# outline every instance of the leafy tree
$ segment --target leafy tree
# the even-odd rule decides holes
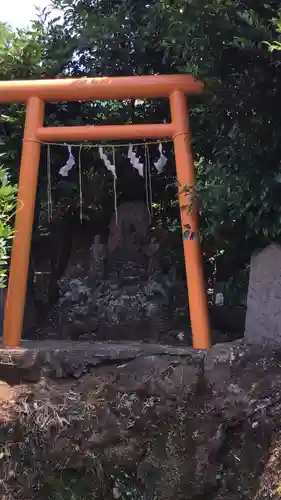
[[[0,80],[27,79],[40,77],[42,74],[42,50],[38,38],[38,31],[34,29],[19,30],[13,31],[11,27],[3,23],[0,23]],[[5,165],[11,169],[11,175],[16,179],[18,175],[18,169],[16,167],[19,163],[23,130],[23,125],[25,113],[25,106],[14,104],[8,106],[0,104],[0,147],[5,154]]]
[[[277,104],[280,99],[280,51],[270,51],[265,42],[278,44],[279,0],[262,2],[239,0],[79,0],[53,0],[53,6],[62,13],[55,21],[48,10],[43,11],[30,31],[12,33],[6,26],[1,32],[0,41],[1,79],[38,77],[124,75],[185,72],[196,74],[206,81],[206,95],[190,102],[191,121],[198,180],[198,193],[202,215],[202,235],[206,259],[216,259],[219,278],[231,277],[236,269],[248,263],[252,250],[280,237],[280,165],[281,144],[279,138],[280,116]],[[46,106],[47,123],[56,124],[160,122],[167,118],[168,107],[166,102],[146,102],[142,105],[125,101],[116,103],[53,103]],[[105,214],[109,217],[112,210],[112,187],[110,179],[96,155],[86,151],[83,154],[83,170],[85,189],[85,218],[102,220]],[[78,218],[79,197],[75,172],[67,182],[59,182],[57,171],[64,161],[66,153],[60,148],[52,148],[52,182],[55,205],[67,207],[71,204],[72,216]],[[5,150],[9,152],[12,173],[20,150],[23,116],[22,106],[1,107],[2,120],[0,138]],[[175,171],[171,161],[166,176],[154,186],[154,198],[164,224],[170,229],[176,226],[178,208],[174,202],[176,194],[170,187]],[[120,168],[118,187],[118,200],[143,196],[143,184],[127,175],[128,170]],[[46,207],[46,188],[45,151],[40,171],[38,207]],[[121,153],[117,160],[117,165],[124,165],[125,159]]]
[[[207,254],[213,256],[217,250],[221,253],[217,263],[221,262],[222,275],[229,272],[233,273],[233,266],[238,268],[248,261],[253,249],[266,245],[270,241],[280,239],[281,222],[279,177],[280,169],[280,142],[279,138],[280,118],[277,104],[280,99],[280,54],[276,52],[270,53],[263,41],[275,40],[278,35],[272,19],[278,16],[279,2],[217,1],[205,1],[177,2],[166,0],[157,4],[161,12],[168,11],[166,30],[166,35],[163,39],[167,59],[176,58],[183,54],[182,63],[178,65],[178,70],[195,73],[205,79],[207,90],[204,98],[191,108],[193,135],[198,167],[198,184],[203,214],[203,235]]]
[[[280,37],[281,31],[281,10],[279,11],[279,15],[278,17],[273,19],[273,25],[275,26],[277,34],[278,34],[278,39],[274,40],[273,42],[267,41],[265,42],[268,46],[271,52],[276,50],[279,51],[281,50],[281,35]]]
[[[45,52],[46,65],[61,60],[59,54],[63,51],[64,57],[59,69],[61,75],[88,76],[185,72],[196,74],[205,79],[207,90],[205,96],[191,103],[191,119],[198,176],[198,189],[202,211],[202,232],[206,257],[211,258],[219,252],[219,260],[238,266],[248,261],[253,249],[280,238],[280,185],[278,181],[280,152],[279,130],[280,116],[276,103],[280,100],[280,53],[271,53],[263,41],[270,39],[275,40],[278,33],[271,19],[278,16],[279,2],[271,0],[265,3],[240,0],[180,0],[130,1],[90,0],[84,1],[54,0],[53,4],[63,12],[61,22],[48,24],[48,14],[43,24],[49,40]],[[166,103],[149,104],[134,115],[135,109],[121,104],[113,108],[108,104],[99,114],[99,107],[92,107],[96,120],[102,123],[114,108],[109,121],[126,122],[131,120],[161,121],[167,114]],[[162,184],[157,195],[157,201],[164,206],[167,218],[176,217],[177,211],[168,209],[171,204],[169,200],[163,205],[167,192]],[[68,120],[73,120],[72,105],[68,105]],[[89,121],[90,114],[84,116]]]

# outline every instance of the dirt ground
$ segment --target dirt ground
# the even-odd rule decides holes
[[[84,500],[88,499],[183,500],[255,500],[279,499],[281,495],[280,439],[281,377],[280,367],[281,353],[255,350],[239,342],[217,345],[207,353],[190,354],[180,349],[155,355],[135,350],[136,354],[125,361],[118,350],[119,360],[113,359],[114,346],[96,366],[76,375],[55,377],[40,375],[35,382],[18,381],[0,383],[0,440],[0,491],[2,500]]]

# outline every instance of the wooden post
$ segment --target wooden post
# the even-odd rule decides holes
[[[37,187],[39,163],[40,159],[40,144],[36,139],[36,133],[38,128],[43,125],[44,113],[44,102],[40,99],[36,97],[30,97],[27,103],[22,155],[20,168],[19,185],[15,226],[15,236],[13,241],[10,270],[8,290],[6,305],[4,327],[3,341],[4,345],[12,347],[18,346],[20,342],[23,324],[25,300],[27,283],[34,211]]]
[[[177,178],[179,185],[179,199],[181,210],[181,218],[187,283],[189,302],[189,307],[193,341],[193,347],[201,349],[208,349],[211,344],[207,297],[204,280],[202,259],[201,257],[198,226],[198,216],[196,207],[192,199],[196,183],[195,178],[195,171],[190,142],[190,131],[186,98],[183,92],[179,90],[174,90],[170,97],[170,102],[172,121],[175,128],[174,137],[174,144],[177,173]],[[188,193],[184,192],[185,187],[191,190]]]

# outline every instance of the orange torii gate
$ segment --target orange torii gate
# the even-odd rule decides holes
[[[90,78],[18,81],[0,81],[0,103],[26,102],[26,114],[19,182],[17,209],[8,288],[4,324],[3,345],[10,347],[17,347],[21,340],[34,213],[38,176],[41,143],[55,141],[68,141],[172,138],[174,143],[178,183],[180,187],[179,198],[181,206],[192,205],[192,190],[195,186],[195,172],[190,143],[190,133],[186,95],[197,95],[203,91],[203,84],[189,75],[147,76]],[[169,97],[172,121],[166,124],[147,124],[108,126],[98,126],[44,127],[44,103],[62,101],[146,99]],[[198,233],[198,221],[197,212],[194,208],[190,210],[181,210],[181,219],[183,234],[189,226],[194,238],[186,239],[183,235],[183,240],[190,313],[194,348],[208,349],[211,343],[207,299],[204,282],[203,270]],[[188,193],[184,192],[185,185],[189,188]]]

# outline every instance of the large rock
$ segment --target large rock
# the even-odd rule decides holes
[[[4,347],[0,348],[0,377],[4,380],[11,382],[13,380],[37,381],[44,376],[55,379],[71,377],[78,378],[83,374],[91,370],[91,368],[107,363],[122,363],[131,360],[140,356],[157,356],[166,355],[183,357],[188,361],[196,363],[202,358],[203,354],[201,351],[195,351],[188,347],[181,347],[160,345],[135,342],[127,343],[97,342],[93,343],[87,342],[49,341],[23,341],[21,346],[17,348],[8,348]]]
[[[261,251],[256,253],[252,256],[251,263],[249,284],[247,300],[247,310],[245,326],[245,338],[247,342],[255,343],[261,345],[265,343],[272,344],[281,344],[281,303],[280,299],[281,295],[281,246],[276,244],[272,244]]]
[[[94,344],[62,343],[52,344],[24,343],[20,349],[1,349],[0,354],[0,369],[6,377],[0,385],[1,412],[0,455],[0,494],[6,500],[65,498],[93,498],[103,500],[133,498],[137,500],[267,500],[280,498],[280,413],[281,405],[280,350],[258,349],[240,341],[232,344],[215,346],[206,352],[183,348],[135,343],[100,343]],[[17,371],[18,380],[10,380],[5,369]],[[27,371],[31,380],[33,369],[35,374],[33,383],[26,382]]]
[[[134,340],[141,339],[157,340],[161,332],[168,329],[167,319],[171,313],[171,292],[176,283],[174,271],[163,274],[157,257],[159,244],[149,233],[149,219],[146,206],[141,202],[122,204],[118,210],[118,222],[114,217],[111,223],[108,244],[103,244],[97,235],[91,248],[82,252],[76,252],[59,283],[60,295],[59,301],[49,315],[47,327],[40,332],[41,337],[71,338],[76,339],[82,335],[88,339]]]
[[[95,316],[99,321],[98,333],[100,338],[125,339],[150,339],[155,341],[165,328],[165,308],[169,303],[170,291],[175,283],[172,273],[165,277],[161,271],[157,256],[159,245],[149,234],[149,215],[146,206],[140,202],[134,203],[126,203],[118,208],[118,222],[113,218],[110,228],[107,257],[104,280],[95,295]]]
[[[39,336],[50,338],[53,336],[61,339],[76,338],[86,331],[92,332],[96,330],[98,320],[93,313],[93,304],[94,294],[103,276],[103,269],[105,253],[105,246],[101,244],[99,236],[97,236],[93,245],[88,249],[80,251],[75,251],[63,277],[59,280],[59,300],[49,313],[47,320],[46,325],[38,331]]]
[[[281,392],[281,374],[280,370],[281,362],[281,351],[277,350],[273,350],[267,347],[252,346],[241,341],[238,341],[231,344],[219,344],[213,347],[206,355],[204,372],[205,374],[205,380],[215,397],[217,408],[224,414],[226,418],[235,419],[243,418],[250,415],[258,421],[267,413],[267,409],[272,408],[279,401]]]

